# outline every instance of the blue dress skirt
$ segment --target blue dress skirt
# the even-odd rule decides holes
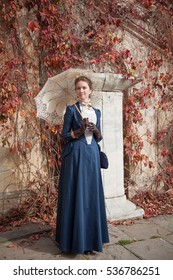
[[[58,206],[57,213],[56,236],[56,240],[59,244],[60,251],[81,254],[88,250],[92,250],[102,252],[102,245],[109,242],[105,205],[103,188],[101,175],[99,151],[97,143],[93,136],[91,143],[88,145],[84,136],[76,140],[70,138],[69,129],[71,126],[75,129],[80,123],[80,116],[78,116],[74,107],[70,106],[65,115],[63,133],[64,138],[68,138],[68,142],[63,149],[62,156],[62,162],[59,181],[58,192]],[[98,118],[97,125],[99,129],[100,123],[100,115],[99,110],[96,110],[96,114]]]

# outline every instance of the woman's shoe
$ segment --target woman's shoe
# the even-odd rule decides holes
[[[85,256],[86,255],[88,255],[92,254],[92,251],[91,250],[88,250],[84,251]]]

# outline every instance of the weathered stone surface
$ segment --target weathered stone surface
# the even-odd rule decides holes
[[[157,231],[160,218],[161,222],[165,218],[169,222],[173,219],[173,215],[168,216],[166,215],[146,220],[135,221],[135,223],[129,226],[125,225],[120,225],[114,226],[109,224],[110,243],[104,245],[102,254],[95,252],[91,255],[75,254],[65,254],[61,253],[55,241],[55,238],[47,235],[42,235],[37,239],[32,238],[32,235],[37,234],[40,226],[28,225],[22,226],[18,228],[11,228],[11,231],[0,233],[1,240],[0,245],[0,259],[3,260],[47,260],[45,259],[52,260],[135,260],[139,259],[148,260],[173,260],[173,231],[166,235],[164,234],[168,233],[168,229],[159,228],[159,237]],[[44,228],[40,229],[40,233],[50,229]],[[11,237],[11,242],[7,239]],[[121,241],[121,245],[117,242]],[[131,242],[130,245],[126,243]]]
[[[169,235],[171,232],[156,224],[152,222],[146,222],[145,224],[144,220],[140,220],[142,221],[136,221],[136,223],[132,225],[124,227],[125,226],[120,225],[119,228],[121,230],[130,237],[134,239],[134,240],[147,239]]]
[[[136,255],[142,259],[147,260],[173,260],[173,245],[171,245],[167,242],[161,238],[156,238],[158,239],[152,239],[136,242],[133,243],[128,245],[125,245],[125,249],[126,248]]]
[[[122,246],[118,245],[112,245],[110,246],[108,245],[104,247],[104,249],[103,253],[96,253],[93,255],[89,255],[85,256],[86,259],[93,260],[93,259],[100,260],[138,260],[139,258],[137,257],[132,253]]]
[[[51,230],[50,226],[42,224],[43,223],[29,223],[24,225],[23,225],[19,227],[13,227],[15,228],[10,227],[8,231],[2,232],[0,234],[0,243],[3,242],[18,239],[35,234],[46,232],[50,231]]]
[[[22,260],[26,259],[30,260],[35,259],[39,260],[40,259],[55,259],[57,254],[59,254],[59,250],[57,246],[55,246],[51,239],[47,237],[42,237],[36,241],[34,241],[31,239],[23,239],[9,242],[1,243],[0,245],[1,255],[1,259],[5,259],[8,260],[13,259]]]
[[[169,235],[165,237],[163,237],[164,240],[172,244],[173,246],[173,234]]]
[[[14,201],[14,205],[10,205],[11,200],[10,193],[16,191],[17,189],[16,165],[20,163],[19,156],[15,153],[11,153],[8,148],[2,147],[0,147],[0,214],[4,212],[4,208],[6,211],[12,207],[12,206],[17,205],[17,197]],[[1,136],[0,137],[0,141],[2,141]]]
[[[148,219],[147,221],[150,222],[154,222],[154,223],[159,225],[159,226],[164,228],[164,229],[169,231],[173,231],[173,215],[160,215],[160,216]]]
[[[110,224],[108,228],[109,230],[110,244],[115,244],[119,242],[117,241],[124,240],[128,240],[132,241],[134,239],[130,237],[127,234],[120,230],[118,229],[120,228],[111,225]]]

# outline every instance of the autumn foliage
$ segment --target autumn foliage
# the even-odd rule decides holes
[[[25,188],[30,190],[38,198],[30,200],[30,206],[38,210],[32,212],[29,206],[29,215],[43,211],[45,221],[48,214],[52,215],[53,204],[56,208],[55,194],[61,159],[61,143],[60,138],[61,126],[51,127],[43,121],[36,119],[36,111],[34,99],[44,84],[47,78],[72,67],[90,68],[94,71],[107,71],[115,73],[121,73],[127,76],[142,76],[143,80],[140,87],[135,88],[124,96],[124,142],[125,164],[125,179],[127,193],[129,184],[135,187],[135,182],[130,174],[135,174],[136,170],[156,170],[153,174],[152,183],[148,182],[147,187],[151,189],[161,187],[162,192],[171,191],[173,184],[173,82],[172,73],[173,69],[171,65],[173,48],[173,31],[170,24],[173,11],[171,1],[140,0],[126,1],[107,0],[102,1],[96,0],[39,0],[24,1],[10,0],[0,2],[0,57],[1,61],[0,82],[0,117],[1,147],[8,148],[11,153],[17,153],[21,162],[19,171],[23,176],[23,169],[30,175],[21,178],[25,181]],[[125,43],[126,39],[126,33],[134,31],[137,37],[141,35],[138,40],[142,40],[143,44],[148,50],[146,60],[134,55],[134,45],[130,50]],[[138,132],[145,121],[145,113],[151,110],[155,110],[155,117],[160,122],[157,126],[155,135],[152,134],[148,126],[142,134]],[[32,151],[40,142],[41,152],[45,159],[44,176],[40,167],[33,170]],[[144,142],[157,147],[157,164],[150,158],[150,154],[144,148]],[[144,32],[144,28],[148,24],[149,32]],[[39,200],[42,210],[35,205]],[[43,198],[37,196],[38,189]],[[23,200],[19,207],[22,212]]]

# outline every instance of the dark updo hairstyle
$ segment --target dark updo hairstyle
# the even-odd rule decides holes
[[[80,76],[76,78],[75,81],[75,89],[77,84],[77,83],[81,81],[82,81],[86,82],[91,90],[93,89],[92,81],[87,77],[85,76]]]

